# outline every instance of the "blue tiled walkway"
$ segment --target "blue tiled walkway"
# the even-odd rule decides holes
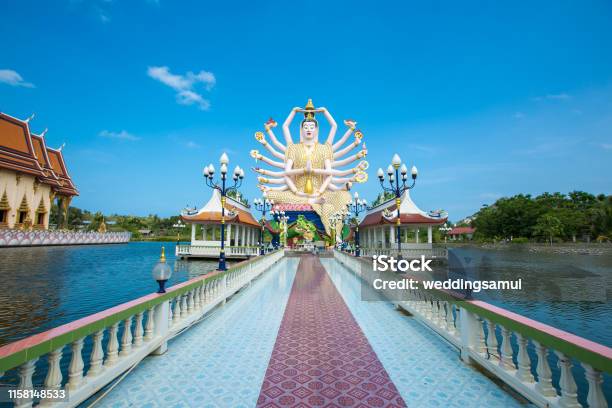
[[[147,358],[97,405],[107,407],[254,407],[256,403],[294,278],[298,259],[286,259],[275,265],[247,290],[239,294],[205,321],[169,342],[168,352],[162,356]]]
[[[206,320],[170,342],[168,352],[163,356],[147,358],[97,405],[107,407],[255,407],[257,401],[297,269],[298,259],[287,258],[268,271],[247,290],[242,292]],[[522,406],[516,400],[483,375],[460,361],[456,350],[427,328],[395,310],[392,305],[384,302],[365,302],[360,300],[360,281],[332,259],[321,259],[322,263],[403,399],[409,407],[509,407]]]
[[[332,259],[321,259],[323,264],[373,348],[406,403],[410,407],[517,407],[522,405],[485,376],[460,361],[457,350],[431,331],[413,319],[395,310],[393,305],[386,302],[370,302],[361,300],[361,284],[358,278]]]

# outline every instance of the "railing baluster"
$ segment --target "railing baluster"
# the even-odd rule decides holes
[[[23,364],[18,368],[19,384],[17,388],[19,390],[29,390],[33,388],[32,378],[35,370],[35,365],[39,358],[35,358]],[[27,398],[15,399],[15,408],[26,408],[32,406],[32,397]]]
[[[608,406],[603,392],[602,387],[603,380],[601,372],[595,369],[588,364],[582,362],[582,365],[585,370],[585,376],[589,385],[587,397],[587,403],[589,408],[607,408]]]
[[[499,364],[502,368],[509,370],[516,370],[512,357],[513,357],[513,351],[511,345],[510,338],[511,332],[503,326],[500,325],[502,335],[501,356]]]
[[[195,308],[195,298],[194,300],[195,292],[194,294],[195,290],[193,289],[188,292],[188,314],[192,314],[194,312]]]
[[[142,345],[143,341],[143,328],[142,323],[143,319],[144,311],[142,311],[136,314],[135,326],[134,337],[133,347],[139,347]]]
[[[494,323],[489,319],[485,319],[486,324],[488,333],[486,341],[487,350],[489,355],[489,359],[494,358],[498,359],[500,358],[498,350],[498,342],[496,334],[496,327]]]
[[[181,308],[180,317],[183,319],[187,316],[188,312],[188,308],[187,301],[188,295],[189,294],[185,293],[181,296]]]
[[[83,372],[84,364],[82,356],[82,351],[84,342],[84,338],[80,338],[80,339],[73,341],[71,347],[71,359],[68,371],[69,380],[67,385],[67,389],[73,391],[79,388],[83,383]]]
[[[98,331],[93,334],[93,343],[92,352],[90,358],[90,366],[86,376],[91,377],[95,376],[101,372],[103,368],[102,362],[103,362],[104,355],[102,342],[104,333],[104,329]]]
[[[534,382],[533,374],[532,376],[531,371],[531,363],[530,358],[527,351],[528,343],[528,339],[524,336],[517,332],[516,334],[518,346],[519,346],[517,357],[518,369],[516,375],[521,381],[530,383]]]
[[[560,406],[567,408],[577,408],[581,407],[577,400],[577,387],[571,370],[572,364],[570,359],[563,353],[558,351],[554,351],[558,358],[558,366],[561,372],[560,377],[559,384],[561,391]]]
[[[452,335],[456,335],[456,332],[454,324],[453,309],[453,304],[450,302],[445,302],[446,314],[445,318],[446,324],[446,330]]]
[[[485,342],[484,326],[484,322],[480,317],[475,317],[476,330],[475,347],[475,351],[482,356],[486,358],[487,356],[487,346]]]
[[[196,286],[193,291],[194,291],[194,304],[195,310],[200,310],[202,305],[201,302],[200,292],[201,286]]]
[[[548,360],[548,350],[540,343],[534,340],[533,342],[536,350],[537,360],[536,372],[538,377],[537,383],[535,387],[539,393],[546,397],[556,397],[557,393],[552,384],[552,374]]]
[[[118,356],[118,346],[119,346],[117,337],[119,322],[117,322],[110,326],[109,331],[109,340],[107,346],[106,359],[104,363],[105,366],[111,366],[115,364],[117,360]]]
[[[181,318],[181,304],[180,306],[181,300],[181,296],[180,295],[174,298],[174,308],[172,314],[172,323],[177,325]]]
[[[145,333],[144,337],[145,341],[149,341],[153,339],[154,335],[155,327],[155,310],[156,306],[154,306],[148,309],[146,326],[145,327]]]
[[[49,390],[58,390],[61,388],[62,376],[60,365],[61,360],[64,346],[63,346],[52,351],[47,354],[47,359],[48,363],[47,372],[46,376],[44,380],[44,389]],[[51,398],[41,400],[40,406],[45,406],[51,404],[52,400]]]
[[[130,354],[132,350],[132,327],[131,329],[132,321],[132,316],[131,316],[124,320],[123,329],[123,333],[121,343],[121,347],[120,356],[126,356]]]

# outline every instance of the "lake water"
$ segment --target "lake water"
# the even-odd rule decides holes
[[[175,259],[175,243],[136,242],[127,244],[80,246],[13,248],[0,248],[0,275],[2,279],[2,289],[0,293],[0,345],[8,343],[106,309],[150,293],[157,290],[157,284],[151,277],[151,269],[158,262],[162,245],[165,246],[167,259],[174,272],[167,286],[171,286],[216,269],[218,262],[204,261],[184,261]]]

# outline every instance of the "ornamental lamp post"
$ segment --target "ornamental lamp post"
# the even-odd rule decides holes
[[[271,209],[274,204],[274,201],[267,198],[267,195],[264,191],[263,195],[263,199],[256,198],[253,202],[255,209],[262,212],[262,217],[260,222],[261,226],[260,235],[260,255],[265,255],[264,238],[264,234],[266,217],[266,213]]]
[[[238,189],[241,185],[244,178],[244,170],[238,166],[235,167],[232,177],[233,181],[233,186],[226,186],[228,170],[229,159],[228,155],[224,152],[219,159],[220,167],[220,182],[213,181],[215,169],[212,163],[207,166],[203,169],[203,174],[207,186],[214,189],[218,190],[221,196],[221,243],[219,259],[219,265],[218,270],[223,271],[227,270],[226,264],[225,247],[225,207],[227,194],[231,192],[237,193]]]
[[[172,270],[166,262],[165,249],[162,245],[161,250],[161,255],[158,263],[154,267],[152,271],[152,275],[153,279],[157,281],[159,286],[157,293],[166,293],[165,288],[165,284],[170,278],[172,274]]]
[[[355,239],[354,237],[355,245],[355,254],[358,258],[360,255],[360,249],[359,226],[359,220],[358,218],[359,214],[367,209],[367,201],[364,199],[360,199],[358,194],[356,191],[354,194],[354,198],[348,202],[347,207],[349,212],[354,215],[355,221]]]
[[[443,234],[444,232],[445,243],[447,243],[448,233],[453,229],[447,225],[449,224],[447,223],[446,222],[443,226],[439,227],[439,232],[440,230]]]
[[[406,184],[408,177],[408,169],[406,165],[402,163],[401,159],[397,153],[393,155],[391,163],[387,169],[387,173],[389,181],[389,187],[385,187],[385,178],[382,168],[378,169],[377,175],[384,192],[389,192],[394,194],[396,201],[397,212],[396,229],[396,237],[398,249],[398,256],[401,256],[401,225],[400,208],[402,195],[408,190],[414,188],[417,179],[418,171],[416,167],[412,165],[411,172],[412,184],[408,185]]]

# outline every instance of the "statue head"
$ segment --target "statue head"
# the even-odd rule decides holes
[[[313,117],[315,115],[307,114],[305,118],[301,123],[300,132],[300,141],[308,143],[309,142],[318,142],[318,135],[319,129],[317,120]]]

